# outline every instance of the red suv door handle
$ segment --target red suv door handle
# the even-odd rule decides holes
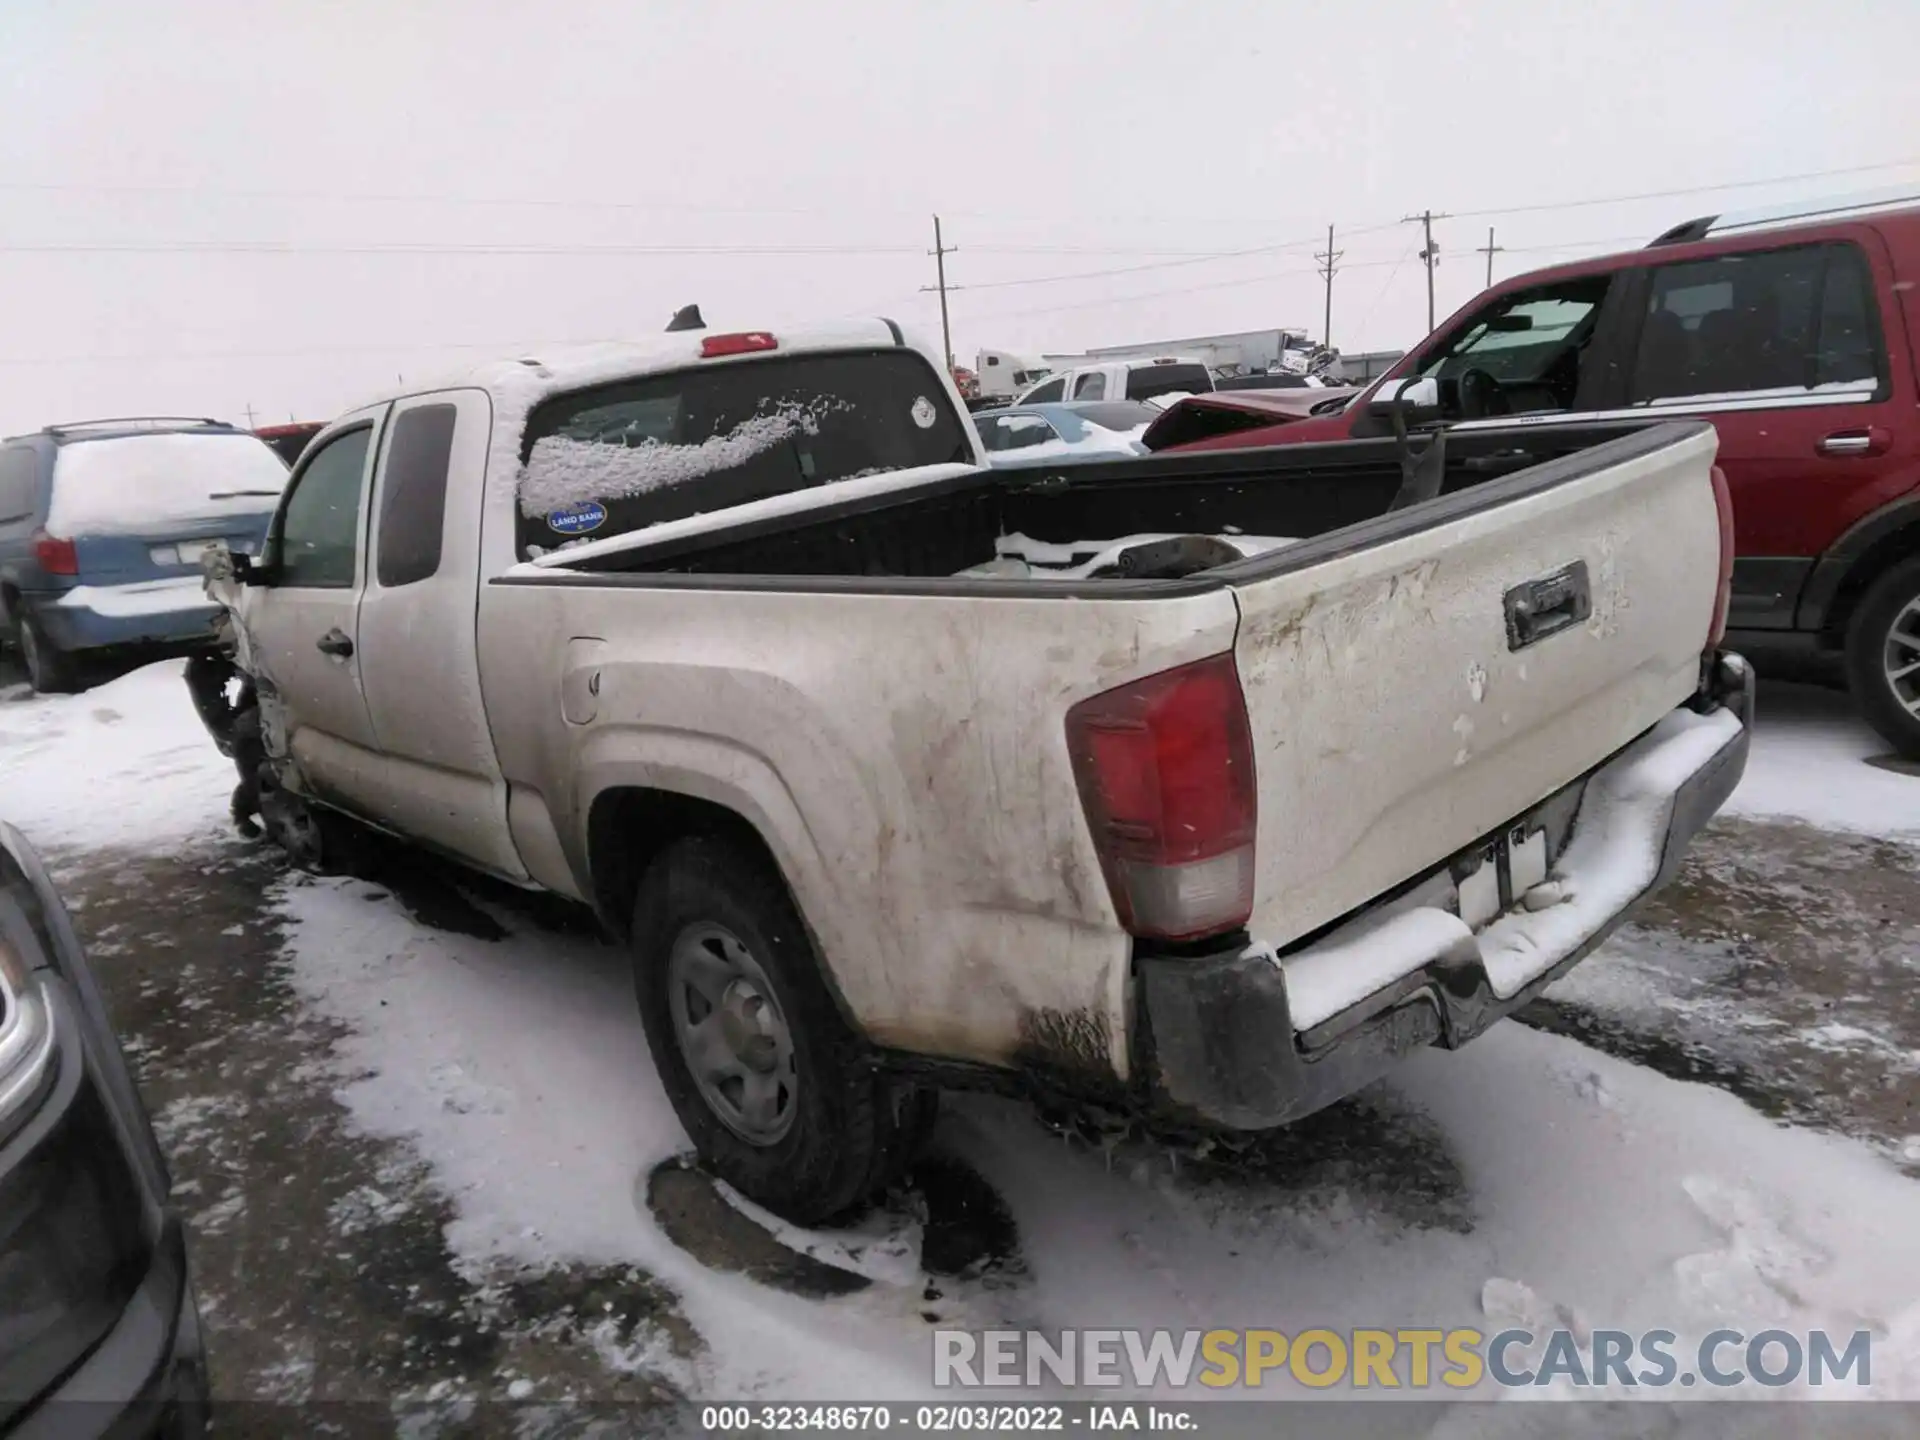
[[[1822,438],[1815,447],[1820,454],[1830,456],[1875,456],[1885,453],[1892,444],[1892,433],[1884,428],[1875,426],[1866,428],[1834,432]]]

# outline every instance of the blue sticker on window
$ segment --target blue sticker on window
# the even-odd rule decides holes
[[[561,534],[576,535],[593,531],[605,523],[607,516],[606,508],[597,502],[588,501],[558,508],[548,513],[546,523],[551,530]]]

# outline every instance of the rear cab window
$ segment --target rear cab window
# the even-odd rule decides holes
[[[1203,364],[1175,364],[1141,366],[1128,372],[1124,399],[1142,401],[1177,392],[1198,394],[1211,392],[1214,388],[1210,373]]]
[[[561,394],[535,407],[524,431],[516,542],[521,558],[531,558],[573,542],[597,541],[662,523],[836,482],[921,466],[976,462],[966,425],[931,366],[911,349],[774,356],[684,369]]]

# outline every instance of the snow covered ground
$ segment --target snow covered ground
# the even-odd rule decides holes
[[[686,1142],[652,1074],[618,952],[540,928],[478,896],[504,934],[487,940],[420,923],[394,895],[365,881],[286,879],[267,900],[285,924],[284,965],[303,1006],[338,1027],[330,1083],[360,1129],[420,1156],[452,1206],[445,1239],[476,1277],[498,1266],[636,1265],[666,1284],[705,1343],[691,1358],[646,1344],[623,1356],[698,1396],[782,1398],[910,1397],[931,1394],[927,1311],[944,1326],[1384,1327],[1569,1323],[1575,1328],[1873,1331],[1873,1396],[1920,1398],[1920,1190],[1874,1145],[1779,1123],[1718,1088],[1676,1080],[1554,1034],[1503,1024],[1460,1053],[1428,1052],[1360,1101],[1228,1166],[1180,1165],[1142,1144],[1102,1155],[1061,1141],[1016,1104],[979,1098],[952,1100],[938,1140],[997,1188],[1018,1223],[1023,1270],[944,1285],[934,1303],[896,1245],[819,1236],[841,1254],[864,1250],[877,1283],[856,1295],[813,1301],[705,1267],[666,1238],[643,1199],[647,1175]],[[224,846],[231,769],[202,733],[174,663],[149,667],[81,696],[0,704],[0,814],[61,857]],[[1863,764],[1881,748],[1835,696],[1767,687],[1752,766],[1731,810],[1873,836],[1920,835],[1920,780]],[[1611,947],[1575,977],[1633,962]]]
[[[1889,754],[1889,747],[1854,711],[1847,697],[1836,691],[1804,685],[1772,683],[1762,678],[1758,692],[1759,718],[1746,777],[1727,808],[1727,813],[1754,817],[1803,820],[1815,825],[1889,837],[1920,836],[1920,780],[1862,762]]]

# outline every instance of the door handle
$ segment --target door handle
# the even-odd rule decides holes
[[[354,654],[354,642],[339,628],[335,627],[322,636],[316,643],[319,650],[323,653],[340,658],[348,658]]]
[[[1864,429],[1835,432],[1822,438],[1815,446],[1819,454],[1831,456],[1870,456],[1882,454],[1891,447],[1892,433],[1881,427],[1875,426]]]

